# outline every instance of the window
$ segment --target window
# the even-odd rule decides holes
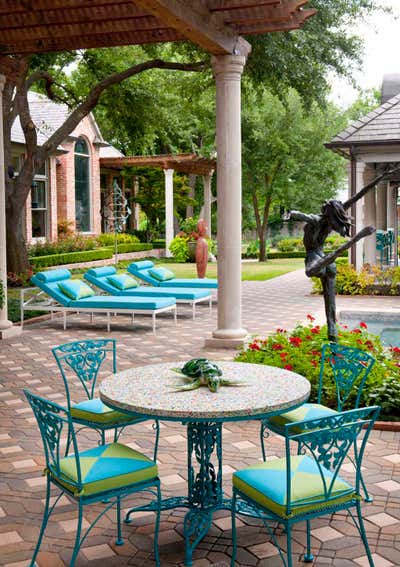
[[[48,189],[47,191],[48,184],[46,175],[36,175],[32,184],[31,191],[31,203],[32,225],[32,238],[40,238],[47,237],[48,213]],[[45,169],[43,173],[47,173]]]
[[[86,142],[83,138],[79,138],[75,145],[75,208],[76,230],[84,232],[89,232],[91,228],[90,225],[90,182],[89,177],[90,167],[90,159],[88,146]]]

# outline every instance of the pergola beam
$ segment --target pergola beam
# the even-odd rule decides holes
[[[199,0],[195,4],[191,6],[183,0],[135,0],[135,4],[139,5],[169,26],[175,29],[189,40],[199,45],[207,51],[215,55],[222,54],[230,54],[234,53],[247,56],[251,49],[250,44],[242,38],[235,32],[226,25],[222,28],[218,27],[215,23],[210,20],[210,15],[209,10],[203,1]]]

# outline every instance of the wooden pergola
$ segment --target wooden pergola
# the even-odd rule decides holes
[[[219,281],[218,324],[206,345],[230,347],[242,345],[248,332],[242,328],[241,309],[241,157],[240,90],[241,75],[251,46],[242,35],[261,34],[299,29],[307,19],[315,14],[315,10],[306,8],[307,0],[0,0],[0,74],[0,93],[6,80],[17,83],[19,73],[26,63],[25,57],[35,53],[126,45],[183,41],[191,41],[212,55],[211,61],[216,84],[216,125],[218,217],[218,277]],[[0,281],[6,282],[5,189],[4,177],[0,175]],[[0,336],[9,336],[17,331],[7,319],[7,306],[0,313]],[[0,135],[0,170],[4,171],[3,137]],[[2,112],[0,107],[0,131],[3,131]]]
[[[212,175],[216,167],[216,160],[202,157],[192,153],[188,154],[140,156],[112,157],[108,157],[100,158],[100,166],[105,168],[121,170],[125,167],[138,167],[159,168],[163,169],[165,177],[165,211],[166,255],[171,256],[169,249],[169,245],[174,236],[174,226],[173,219],[174,215],[173,190],[173,177],[174,171],[181,173],[198,175],[203,177],[204,219],[209,230],[211,230],[211,205],[212,201],[211,184]]]

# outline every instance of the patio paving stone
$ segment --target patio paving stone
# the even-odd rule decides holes
[[[65,342],[93,337],[112,337],[118,340],[117,352],[119,369],[162,361],[184,360],[196,356],[205,356],[219,360],[231,360],[235,351],[204,351],[204,340],[216,326],[216,308],[210,318],[207,306],[198,306],[196,320],[192,322],[190,309],[182,309],[175,328],[169,315],[160,316],[157,336],[152,335],[150,318],[137,316],[133,328],[128,317],[112,318],[111,334],[106,333],[104,317],[95,317],[92,326],[87,316],[70,316],[66,332],[61,329],[61,319],[27,325],[21,337],[0,343],[0,565],[6,567],[25,567],[32,553],[39,530],[44,506],[45,478],[40,475],[45,463],[38,429],[22,393],[24,387],[62,403],[65,397],[62,381],[50,351],[52,347]],[[362,506],[370,543],[378,567],[400,566],[400,437],[398,433],[374,431],[366,449],[364,475],[375,502]],[[266,282],[245,282],[243,288],[243,320],[250,334],[265,335],[278,327],[291,328],[309,314],[323,313],[322,298],[309,295],[310,283],[301,270]],[[108,511],[89,536],[78,558],[77,567],[107,567],[129,565],[144,567],[153,566],[152,550],[155,514],[143,512],[132,516],[132,524],[123,526],[124,546],[115,546],[115,511]],[[321,517],[312,522],[312,549],[316,566],[359,567],[366,565],[364,549],[354,525],[344,512],[330,517]],[[161,423],[159,463],[163,496],[186,495],[186,432],[180,423]],[[49,523],[38,559],[38,567],[66,567],[71,554],[77,514],[76,505],[63,495]],[[260,460],[258,424],[250,422],[226,423],[223,428],[224,454],[223,484],[227,494],[231,493],[231,472]],[[281,567],[282,563],[275,548],[258,520],[240,517],[238,521],[238,567]],[[215,514],[213,526],[194,554],[193,567],[229,567],[231,546],[230,516],[224,511]],[[180,509],[162,513],[160,540],[161,567],[182,567],[184,547],[182,536],[185,510]],[[154,437],[152,422],[125,428],[120,441],[151,456]],[[338,297],[338,309],[398,307],[398,298]],[[293,531],[293,549],[296,565],[303,565],[300,560],[306,546],[304,525],[296,525]],[[267,459],[283,456],[284,444],[278,436],[270,435],[267,446]],[[124,511],[148,498],[137,495],[123,501]],[[82,446],[98,442],[93,432],[81,432]],[[102,507],[98,505],[85,509],[85,521],[91,521]],[[74,400],[80,399],[79,382],[73,381],[70,391]],[[352,479],[355,469],[350,465],[344,470],[346,478]],[[278,528],[277,539],[284,544],[286,536]]]

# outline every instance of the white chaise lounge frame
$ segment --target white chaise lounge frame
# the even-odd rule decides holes
[[[152,329],[154,334],[156,334],[156,315],[163,312],[172,311],[175,325],[177,325],[177,313],[176,304],[152,310],[134,309],[130,309],[126,308],[122,309],[114,308],[110,309],[104,308],[70,308],[62,305],[52,298],[43,290],[37,287],[21,288],[20,296],[21,329],[23,328],[25,311],[39,311],[50,312],[52,319],[55,312],[59,312],[63,314],[63,329],[66,330],[67,324],[67,313],[88,313],[91,317],[91,322],[93,322],[93,313],[99,313],[106,314],[107,318],[107,332],[110,332],[111,326],[111,314],[127,314],[131,315],[133,324],[135,315],[152,315]],[[28,299],[25,298],[26,292],[36,292]]]

